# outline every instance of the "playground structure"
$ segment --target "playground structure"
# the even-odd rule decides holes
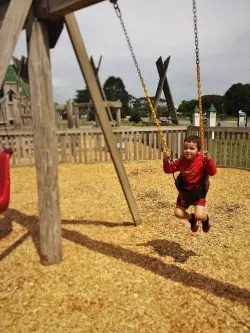
[[[33,170],[26,168],[12,170],[15,184],[13,191],[14,207],[6,211],[0,227],[5,223],[11,233],[1,239],[0,259],[4,268],[1,272],[1,311],[0,331],[18,333],[22,331],[50,332],[55,331],[69,332],[86,330],[100,332],[109,331],[126,332],[192,332],[215,333],[231,331],[240,332],[249,330],[249,280],[246,273],[248,240],[246,236],[248,224],[249,171],[222,168],[210,192],[211,198],[209,210],[214,226],[211,236],[201,234],[194,238],[184,223],[177,223],[171,212],[176,192],[171,179],[164,176],[157,160],[154,164],[140,163],[129,166],[129,175],[136,186],[134,192],[142,208],[144,224],[138,232],[133,232],[130,226],[126,204],[121,199],[120,187],[112,165],[108,163],[102,165],[102,172],[96,172],[101,166],[80,164],[75,166],[69,165],[64,166],[69,172],[63,172],[60,185],[63,195],[61,208],[64,244],[67,255],[63,264],[46,271],[38,266],[37,259],[41,251],[39,240],[39,222],[37,218],[37,205],[34,189]],[[242,141],[239,146],[249,140],[247,129],[243,128],[239,133],[226,133],[231,139],[235,135]],[[50,172],[51,167],[46,159],[39,167]],[[223,132],[219,127],[213,132],[221,140]],[[226,144],[218,148],[216,143],[216,147],[225,156]],[[229,145],[231,153],[236,151],[232,139]],[[111,180],[115,180],[112,191],[107,191]],[[200,127],[194,127],[193,132],[198,133]],[[98,185],[104,181],[104,186],[98,190]],[[82,207],[86,207],[83,218]],[[46,258],[41,258],[42,262],[47,263]],[[84,190],[79,184],[84,184]]]
[[[50,48],[54,47],[65,24],[80,67],[96,111],[99,123],[104,135],[122,188],[135,224],[140,224],[140,215],[116,144],[94,72],[89,60],[81,34],[73,11],[101,2],[100,0],[53,0],[48,3],[46,0],[36,1],[28,0],[24,1],[13,0],[0,5],[0,42],[1,48],[5,51],[0,54],[0,86],[1,86],[21,31],[26,30],[28,53],[28,68],[33,119],[35,156],[37,176],[39,207],[41,262],[46,265],[60,262],[62,258],[61,241],[61,228],[59,202],[58,175],[57,166],[57,150],[55,132],[55,116],[53,100],[50,60]]]
[[[3,81],[2,89],[0,91],[0,127],[10,127],[16,129],[23,129],[32,127],[32,120],[30,100],[29,96],[28,85],[24,81],[17,71],[14,65],[9,65]]]
[[[67,101],[66,105],[57,105],[55,106],[57,117],[57,126],[59,129],[63,127],[62,123],[63,115],[67,115],[66,116],[68,123],[68,128],[79,128],[79,119],[81,115],[85,114],[87,116],[93,109],[93,104],[91,100],[87,103],[79,103],[75,102],[71,99]],[[121,126],[121,111],[122,103],[118,100],[116,101],[103,101],[103,103],[108,112],[110,112],[111,119],[110,120],[112,126],[119,127]],[[116,117],[114,121],[111,113],[110,108],[114,108]],[[95,126],[97,127],[99,126],[99,122],[97,117],[95,117]]]
[[[33,2],[28,0],[21,6],[17,0],[10,0],[8,6],[0,7],[0,15],[3,19],[0,32],[0,42],[5,52],[0,55],[1,66],[0,71],[0,86],[19,35],[22,29],[26,28],[28,48],[28,62],[30,83],[31,103],[34,127],[34,142],[38,189],[40,221],[40,234],[41,262],[45,264],[52,264],[61,261],[61,233],[57,165],[57,146],[55,132],[55,117],[52,96],[52,89],[49,50],[55,46],[65,23],[80,67],[97,114],[98,121],[102,130],[113,162],[135,224],[140,224],[140,218],[137,206],[129,184],[118,148],[112,132],[102,95],[99,88],[95,71],[89,60],[75,17],[72,11],[94,4],[101,1],[64,1],[55,0],[48,3],[44,1]],[[139,77],[141,82],[164,148],[168,150],[167,141],[161,129],[139,68],[124,25],[119,8],[114,0],[112,2],[121,21]],[[202,145],[204,151],[204,131],[202,117],[199,58],[196,19],[195,24],[197,79],[200,124],[199,129]],[[165,76],[167,65],[161,63],[159,70],[160,77],[159,90],[164,89]],[[194,0],[193,2],[194,18],[196,9]],[[6,38],[9,34],[15,38]]]
[[[30,98],[28,83],[25,83],[17,71],[15,65],[9,65],[5,76],[0,96],[0,126],[3,128],[7,128],[11,130],[30,130],[32,127],[32,118]],[[57,127],[60,128],[62,127],[61,121],[63,114],[67,114],[68,128],[79,128],[79,120],[80,114],[88,114],[93,108],[93,104],[91,100],[87,103],[77,103],[71,99],[64,105],[55,105],[55,111],[57,115]],[[104,92],[102,94],[105,107],[106,107],[111,123],[118,128],[121,124],[121,109],[122,105],[120,101],[107,101]],[[110,109],[111,107],[115,109],[116,118],[114,122]],[[98,119],[96,118],[96,122],[98,127]],[[100,90],[102,92],[101,87]]]

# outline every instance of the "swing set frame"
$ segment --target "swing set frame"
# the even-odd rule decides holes
[[[92,67],[73,11],[84,8],[102,2],[103,0],[5,0],[0,5],[0,43],[2,52],[0,54],[0,86],[1,86],[22,29],[26,30],[28,54],[28,66],[33,124],[36,169],[39,212],[40,240],[40,255],[41,263],[45,265],[55,264],[62,260],[61,227],[59,201],[57,147],[55,131],[55,119],[50,58],[50,49],[55,46],[65,24],[81,71],[92,99],[97,115],[103,133],[123,191],[135,225],[140,224],[141,220],[138,208],[119,152],[105,108],[99,87]],[[145,94],[156,125],[163,143],[163,149],[167,149],[167,145],[154,110],[147,88],[139,68],[122,16],[121,12],[116,0],[110,0],[121,23]],[[198,76],[199,62],[197,66],[197,79],[199,84]]]

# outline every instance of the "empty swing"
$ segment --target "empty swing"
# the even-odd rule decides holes
[[[2,213],[8,208],[10,199],[10,158],[12,154],[12,150],[10,149],[6,149],[0,153],[0,213]]]
[[[3,146],[2,150],[3,149],[0,153],[0,214],[4,212],[8,208],[10,199],[10,158],[13,152],[11,148],[4,148]],[[8,129],[6,123],[7,122],[4,122],[5,126],[5,130],[7,135],[7,139],[9,143],[9,140]],[[4,118],[4,113],[3,115],[3,120]]]

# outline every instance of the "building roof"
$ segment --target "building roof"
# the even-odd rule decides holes
[[[213,104],[212,103],[208,110],[208,112],[216,112],[216,110]]]
[[[5,75],[4,82],[5,83],[10,82],[8,83],[12,82],[20,84],[20,85],[22,88],[22,90],[23,96],[28,97],[30,97],[29,91],[27,86],[23,80],[16,72],[13,66],[14,65],[9,65]]]

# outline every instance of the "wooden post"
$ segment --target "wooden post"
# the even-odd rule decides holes
[[[119,108],[117,108],[116,113],[116,127],[120,127],[121,125],[121,109]]]
[[[90,63],[95,74],[95,75],[97,82],[99,88],[104,102],[107,102],[107,100],[105,92],[101,84],[98,74],[100,67],[100,65],[102,57],[100,58],[99,63],[96,69],[95,64],[93,58],[94,57],[90,57]],[[113,119],[111,111],[109,105],[108,107],[108,104],[106,108],[109,116],[110,121],[113,121]]]
[[[117,148],[116,142],[109,121],[104,105],[99,88],[98,87],[93,70],[90,64],[87,52],[74,14],[69,14],[65,16],[66,25],[78,62],[80,67],[90,94],[97,113],[104,136],[109,149],[111,154],[112,159],[126,199],[135,224],[137,225],[141,222],[139,213],[138,208],[129,183],[124,166],[122,162],[121,156]]]
[[[1,47],[0,56],[0,87],[2,87],[4,77],[11,59],[11,57],[14,51],[20,34],[32,3],[32,0],[25,0],[21,1],[19,0],[11,0],[3,21],[0,31],[0,49]]]
[[[57,167],[57,147],[55,127],[55,113],[53,99],[49,46],[47,30],[45,23],[32,19],[27,29],[29,77],[30,83],[31,102],[33,117],[34,140],[37,177],[39,208],[40,232],[40,249],[41,263],[45,265],[54,264],[60,262],[62,258],[61,241],[61,228],[59,206],[58,174]]]
[[[75,123],[75,127],[78,128],[79,128],[79,107],[77,103],[73,103],[73,110]]]
[[[73,102],[70,98],[67,102],[66,108],[67,110],[67,116],[68,124],[68,128],[73,128],[74,121],[73,120]]]

